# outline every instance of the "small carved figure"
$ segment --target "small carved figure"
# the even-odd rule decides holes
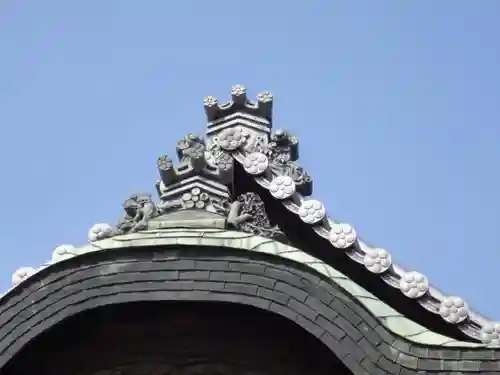
[[[124,202],[123,206],[125,211],[125,215],[117,226],[117,234],[133,233],[137,231],[147,229],[149,219],[157,215],[158,212],[150,194],[148,193],[140,193],[131,196]]]
[[[298,159],[298,139],[293,135],[287,131],[283,129],[279,129],[271,134],[270,139],[269,147],[268,156],[277,163],[285,163],[289,161],[294,161]]]
[[[263,135],[261,134],[256,133],[252,132],[249,132],[245,134],[247,141],[245,142],[244,149],[247,153],[258,152],[262,153],[266,153],[267,147],[269,147]]]
[[[284,237],[284,235],[278,227],[271,224],[266,214],[264,203],[258,194],[252,192],[248,192],[239,196],[235,201],[231,202],[226,201],[220,202],[212,202],[212,204],[220,214],[227,215],[227,221],[230,227],[249,233],[271,238]]]
[[[214,168],[216,168],[217,162],[217,160],[224,152],[217,142],[217,138],[216,138],[210,142],[205,152],[205,157],[206,159],[208,164]]]
[[[270,138],[272,142],[276,142],[279,145],[287,145],[289,142],[289,140],[292,135],[287,130],[283,129],[278,129],[272,133]]]
[[[295,163],[298,158],[298,142],[297,138],[289,133],[285,130],[280,129],[274,132],[271,136],[271,141],[268,148],[267,153],[270,163],[270,167],[275,175],[289,176],[293,179],[299,192],[304,195],[310,195],[312,192],[312,178],[302,167]]]
[[[308,184],[312,183],[312,177],[300,166],[294,162],[289,162],[282,166],[282,175],[286,175],[291,177],[295,182],[298,187],[304,184]]]
[[[205,157],[208,163],[211,167],[219,169],[221,171],[229,171],[232,167],[233,164],[231,155],[226,151],[222,149],[218,143],[218,139],[216,137],[211,143],[207,150],[205,152]]]

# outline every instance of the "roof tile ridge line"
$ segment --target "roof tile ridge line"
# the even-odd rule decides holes
[[[338,283],[338,279],[343,277],[348,278],[344,274],[335,269],[336,276],[329,275],[325,270],[320,271],[312,265],[317,264],[331,268],[327,263],[317,258],[289,245],[277,242],[278,245],[290,249],[290,251],[277,252],[273,255],[295,262],[300,263],[323,275],[335,283],[347,293],[357,300],[367,309],[371,312],[376,319],[380,321],[385,328],[394,334],[402,338],[418,344],[426,344],[426,343],[414,341],[410,334],[405,336],[401,331],[388,326],[385,320],[386,317],[377,316],[370,308],[363,303],[362,299],[373,299],[385,304],[386,303],[378,299],[365,289],[367,296],[360,297],[353,294],[351,290],[343,285]],[[61,245],[55,248],[52,260],[43,264],[39,267],[35,269],[34,273],[25,276],[23,280],[9,289],[4,295],[6,295],[12,290],[18,287],[36,273],[48,267],[73,257],[89,253],[123,248],[117,243],[116,238],[111,239],[104,239],[77,247],[70,245]],[[436,336],[449,339],[448,343],[452,343],[456,346],[475,344],[478,347],[482,347],[480,343],[473,343],[457,340],[442,334],[433,331],[416,323],[425,330],[418,333],[426,332]],[[266,253],[261,247],[277,241],[261,237],[262,241],[251,246],[246,247],[245,250]],[[148,231],[141,231],[132,234],[132,236],[141,241],[143,236],[148,234]],[[307,256],[307,262],[297,260],[292,254],[300,253],[303,256]],[[173,230],[173,232],[177,232],[186,233],[186,228]],[[410,320],[399,312],[395,317]],[[229,236],[225,238],[236,240],[242,239],[239,236],[235,238]],[[202,231],[200,238],[207,239]],[[240,234],[240,232],[230,231],[230,232]],[[130,235],[121,235],[125,236],[130,239]],[[168,237],[171,241],[174,237]],[[164,236],[163,240],[168,240]],[[186,237],[181,236],[181,238],[190,238]],[[103,243],[108,245],[101,246]],[[65,254],[64,258],[61,254]]]
[[[104,250],[112,248],[118,248],[122,245],[114,247],[101,246],[102,241],[107,241],[111,238],[105,238],[95,241],[90,239],[92,227],[89,231],[89,238],[88,243],[78,246],[67,244],[56,246],[52,252],[51,259],[44,262],[39,267],[27,266],[20,267],[13,273],[11,285],[6,291],[0,292],[0,300],[28,279],[48,267],[71,258],[90,252]],[[225,232],[229,231],[226,229],[211,229],[204,228],[201,233],[199,228],[195,229],[191,228],[167,228],[163,229],[143,230],[129,234],[122,234],[112,238],[112,241],[117,244],[123,241],[129,241],[129,236],[134,235],[138,233],[142,235],[155,234],[155,238],[159,238],[158,233],[176,233],[180,231],[184,233],[196,233],[197,235],[191,237],[202,237],[207,234],[211,234]],[[243,232],[236,232],[240,234],[239,239],[245,239],[253,236],[252,234]],[[234,239],[234,237],[229,237],[219,236],[218,239]],[[92,226],[110,226],[107,224],[99,223]]]
[[[494,322],[489,320],[477,313],[471,311],[467,303],[459,297],[446,295],[437,289],[431,286],[425,276],[415,271],[407,271],[392,262],[392,257],[386,250],[374,247],[359,239],[355,230],[351,225],[344,223],[339,223],[327,217],[324,205],[319,201],[312,199],[305,199],[301,194],[297,192],[294,180],[288,176],[275,176],[269,167],[269,161],[266,154],[259,152],[249,152],[240,145],[239,149],[225,150],[231,153],[235,160],[242,165],[247,174],[251,174],[257,183],[270,192],[274,199],[280,200],[287,209],[300,217],[302,221],[313,226],[313,230],[322,237],[328,240],[334,248],[342,250],[353,260],[364,265],[367,270],[380,276],[389,285],[400,290],[406,297],[414,299],[427,310],[440,316],[448,323],[455,324],[463,333],[488,345],[496,347],[500,346],[500,322]],[[247,168],[252,165],[257,154],[261,164],[266,164],[266,168]]]

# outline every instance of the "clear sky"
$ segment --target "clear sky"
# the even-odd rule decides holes
[[[353,224],[366,241],[389,250],[399,264],[427,275],[433,284],[448,294],[463,296],[476,311],[500,320],[498,281],[500,246],[496,239],[499,228],[500,200],[500,0],[276,1],[213,1],[5,0],[0,2],[0,120],[2,145],[0,149],[2,210],[0,232],[1,240],[0,289],[8,289],[12,273],[20,266],[37,266],[50,258],[53,248],[61,243],[85,244],[88,230],[95,222],[117,222],[124,198],[138,190],[155,191],[157,156],[174,153],[175,142],[189,131],[204,131],[203,97],[211,95],[228,100],[232,84],[245,84],[251,96],[268,89],[275,94],[275,124],[295,132],[301,140],[302,163],[314,178],[314,197],[325,202],[331,217]]]

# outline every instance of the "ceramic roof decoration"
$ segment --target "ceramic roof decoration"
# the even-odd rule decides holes
[[[80,267],[76,260],[102,253],[117,254],[126,249],[180,246],[189,247],[218,247],[244,250],[250,256],[268,256],[295,264],[298,269],[308,270],[317,279],[313,293],[319,293],[319,285],[334,286],[360,306],[355,314],[343,319],[343,324],[354,329],[348,321],[353,316],[364,316],[375,321],[377,335],[388,337],[391,344],[385,352],[378,343],[372,345],[380,351],[377,362],[386,374],[407,371],[468,372],[500,372],[500,323],[488,320],[470,308],[462,298],[443,294],[420,272],[401,268],[387,250],[371,246],[362,240],[352,225],[339,222],[329,216],[328,209],[320,200],[314,199],[312,177],[298,164],[299,140],[285,129],[273,129],[272,107],[273,95],[267,91],[259,94],[255,102],[247,99],[245,87],[238,85],[232,88],[230,101],[224,104],[209,95],[204,101],[207,123],[205,138],[189,132],[176,146],[177,162],[165,154],[157,159],[159,179],[155,186],[158,199],[148,192],[141,192],[127,198],[123,203],[124,217],[115,225],[96,223],[88,232],[88,244],[78,247],[63,244],[54,250],[50,261],[36,268],[22,267],[12,275],[12,287],[0,300],[0,318],[9,313],[2,307],[33,283],[43,289],[50,281],[43,281],[53,267]],[[314,316],[300,321],[315,321],[327,315],[327,302],[315,302],[305,294],[302,300]],[[355,341],[353,353],[361,349],[364,335],[369,336],[370,327],[359,321],[355,327],[366,327],[361,334],[342,333]],[[393,365],[401,366],[399,370],[380,364],[382,355]],[[344,361],[352,373],[362,373],[356,367]],[[287,307],[302,298],[288,297]],[[365,362],[363,371],[370,373],[374,370]],[[216,280],[215,273],[210,273],[210,280]],[[0,359],[3,354],[0,335]],[[259,295],[262,285],[254,290]],[[243,282],[241,274],[236,282]]]

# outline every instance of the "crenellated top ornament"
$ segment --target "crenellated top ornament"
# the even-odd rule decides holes
[[[261,117],[267,120],[271,125],[272,119],[272,112],[273,96],[269,91],[262,92],[257,95],[257,101],[255,102],[248,99],[245,86],[240,85],[234,85],[231,90],[231,99],[228,103],[220,104],[214,96],[209,96],[204,99],[204,107],[208,122],[213,122],[238,112],[244,113],[253,116]]]
[[[234,179],[235,155],[246,155],[242,167],[250,176],[266,175],[284,178],[283,191],[287,191],[286,181],[290,180],[293,185],[293,192],[297,191],[306,196],[312,192],[312,178],[295,162],[299,155],[297,138],[284,129],[271,131],[270,113],[273,96],[268,92],[259,93],[257,103],[249,101],[246,95],[246,89],[240,85],[235,85],[231,91],[232,98],[229,103],[221,106],[214,97],[205,98],[205,109],[211,113],[205,139],[194,133],[189,133],[176,144],[176,152],[179,162],[177,166],[168,155],[161,156],[156,160],[160,178],[156,184],[156,189],[161,202],[155,204],[151,194],[147,193],[134,194],[125,201],[124,206],[125,214],[115,228],[101,224],[92,229],[88,238],[93,242],[110,237],[142,231],[148,229],[150,220],[176,210],[204,210],[227,217],[227,226],[271,237],[283,236],[280,229],[270,223],[265,212],[262,200],[254,193],[247,193],[237,196],[234,192]]]
[[[220,156],[213,161],[213,155],[207,150],[204,139],[193,133],[188,133],[182,141],[177,142],[176,150],[179,161],[179,165],[175,167],[172,159],[166,155],[160,156],[157,160],[157,166],[161,178],[158,188],[161,197],[164,190],[171,185],[194,176],[202,176],[206,178],[226,184],[231,182],[232,176],[232,166],[228,167],[227,163],[219,163]]]

